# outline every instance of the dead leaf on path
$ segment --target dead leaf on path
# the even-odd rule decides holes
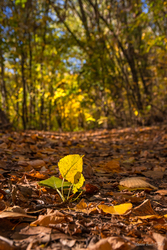
[[[88,206],[83,198],[76,206],[74,209],[77,211],[82,212],[88,214],[92,213],[96,213],[97,211],[97,209],[94,203],[89,203]]]
[[[144,170],[145,172],[147,169],[147,167],[143,166],[139,166],[135,167],[132,167],[132,172],[137,173],[141,173],[142,171],[142,174]]]
[[[103,212],[111,214],[123,215],[124,214],[132,208],[132,204],[130,203],[126,203],[122,204],[114,206],[102,205],[98,205],[98,208],[102,210]]]
[[[2,201],[0,201],[0,211],[3,211],[6,207],[5,203]]]
[[[8,147],[6,143],[2,143],[1,145],[0,143],[0,148],[4,149],[8,149],[6,148]]]
[[[153,209],[149,200],[148,199],[146,200],[140,205],[136,207],[132,210],[133,215],[141,216],[150,215],[157,215],[157,214]]]
[[[20,234],[27,235],[39,235],[41,233],[46,233],[51,234],[52,229],[51,228],[43,227],[45,226],[32,227],[28,225],[27,227],[20,230]]]
[[[142,216],[138,216],[136,217],[142,220],[159,220],[165,218],[162,216],[157,214],[155,215],[148,215]]]
[[[22,209],[22,208],[18,206],[13,206],[15,207],[9,207],[4,211],[9,212],[13,212],[18,213],[25,214],[27,213],[23,210],[25,209]]]
[[[157,244],[158,248],[156,249],[161,250],[166,250],[167,248],[167,238],[162,235],[157,233],[153,233],[153,237],[155,240]]]
[[[135,162],[135,158],[134,157],[130,157],[130,158],[122,162],[123,163],[133,164]]]
[[[14,247],[14,242],[13,241],[1,236],[0,237],[0,250],[15,250],[19,249],[15,246]]]
[[[157,188],[145,181],[142,178],[138,177],[132,177],[130,178],[126,178],[122,180],[121,180],[119,184],[120,184],[119,188],[120,190],[127,189],[133,190],[140,189],[146,189],[150,188],[151,189],[157,189]]]
[[[86,188],[85,193],[89,194],[93,194],[99,191],[98,187],[96,187],[96,186],[89,183],[85,185],[85,190]]]
[[[124,199],[124,201],[127,200],[125,201],[130,201],[132,203],[139,203],[141,202],[146,198],[142,197],[137,197],[133,195],[126,194],[118,192],[109,192],[108,195],[110,195],[114,197],[115,198],[120,199]]]
[[[120,249],[129,250],[134,249],[135,245],[132,245],[134,244],[127,241],[127,240],[122,237],[108,237],[110,238],[102,239],[94,245],[92,246],[87,248],[87,250],[115,250]]]
[[[32,167],[36,169],[38,169],[42,167],[43,166],[45,166],[45,161],[41,160],[34,160],[32,161],[28,161],[28,164]]]
[[[87,250],[111,250],[111,246],[107,239],[102,239],[94,245],[87,248]]]
[[[76,210],[83,210],[87,209],[87,205],[84,199],[83,199],[76,205],[75,209],[76,207]]]
[[[162,196],[166,196],[167,194],[167,190],[159,190],[154,193],[156,193],[160,194]]]
[[[16,212],[4,211],[0,213],[0,219],[6,218],[11,219],[25,218],[36,219],[36,216],[32,216],[25,214]]]
[[[57,210],[56,211],[47,215],[40,215],[38,219],[30,224],[30,226],[38,226],[36,225],[45,226],[49,226],[50,224],[54,224],[65,223],[71,221],[72,221],[72,217],[71,216],[67,216]]]
[[[143,172],[142,174],[147,177],[149,177],[153,179],[162,179],[165,173],[161,171],[145,171],[147,172]]]
[[[167,232],[167,224],[156,224],[155,226],[154,224],[154,229],[155,229],[162,232]]]
[[[105,164],[103,168],[107,171],[111,171],[117,173],[121,171],[120,164],[118,160],[116,159],[114,159],[106,163],[106,166]]]
[[[37,171],[33,170],[32,169],[31,173],[26,173],[26,176],[29,176],[36,179],[43,180],[47,178],[47,177],[46,173],[45,175]]]

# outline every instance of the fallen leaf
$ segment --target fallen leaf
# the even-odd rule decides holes
[[[93,194],[99,191],[99,190],[96,186],[89,183],[85,185],[85,189],[86,189],[85,193],[92,194]]]
[[[158,247],[157,250],[166,250],[167,248],[167,238],[162,235],[157,233],[153,233],[153,238],[154,238],[156,242]]]
[[[49,226],[50,224],[54,224],[65,223],[69,221],[72,221],[72,218],[69,216],[67,216],[57,210],[56,211],[47,215],[40,215],[38,219],[30,224],[30,226],[38,226],[36,225],[45,226]]]
[[[106,163],[106,166],[105,164],[103,168],[108,171],[116,172],[117,173],[121,171],[119,170],[121,170],[119,161],[115,159],[112,160]]]
[[[149,200],[148,199],[146,200],[140,205],[134,208],[132,211],[133,214],[138,216],[153,215],[157,215],[157,214],[153,209]]]
[[[102,210],[103,212],[111,214],[123,215],[124,214],[132,208],[132,204],[130,203],[126,203],[122,204],[114,206],[102,205],[98,205],[98,208]]]
[[[42,167],[43,166],[45,166],[45,162],[42,160],[34,160],[32,161],[28,161],[28,164],[32,167],[36,169],[38,169]]]
[[[134,190],[139,189],[147,189],[145,188],[158,189],[141,178],[139,177],[132,177],[130,178],[126,178],[120,181],[120,187],[118,187],[122,190],[123,189],[129,189],[133,190],[134,188]]]
[[[162,196],[166,196],[167,194],[167,190],[159,190],[154,193],[156,193],[160,194]]]
[[[143,172],[142,174],[147,177],[154,179],[162,179],[165,173],[161,171],[145,171],[147,172]]]
[[[76,206],[74,209],[74,210],[88,214],[92,213],[96,213],[97,212],[97,208],[96,208],[95,204],[89,203],[88,206],[84,199],[82,199]]]
[[[14,246],[14,242],[13,241],[6,238],[2,236],[0,236],[0,250],[18,250],[18,247]]]
[[[25,218],[36,219],[36,216],[31,216],[26,214],[15,212],[6,211],[2,211],[1,213],[0,211],[0,219],[6,218],[10,219]]]
[[[108,237],[110,238],[102,239],[94,245],[87,248],[87,250],[130,250],[134,249],[135,245],[122,237]]]

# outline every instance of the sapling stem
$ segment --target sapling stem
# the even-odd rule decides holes
[[[63,188],[64,182],[64,178],[62,179],[61,192],[61,193],[64,198]]]
[[[65,199],[63,195],[59,190],[57,187],[55,182],[54,181],[54,186],[56,190],[64,203]]]
[[[71,189],[73,185],[74,184],[72,184],[69,189],[67,199],[67,201],[70,195]]]

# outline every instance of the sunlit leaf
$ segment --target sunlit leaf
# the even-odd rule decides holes
[[[77,154],[73,154],[75,155],[68,155],[61,159],[58,164],[59,170],[63,178],[67,180],[69,182],[73,184],[73,193],[76,193],[79,188],[82,187],[85,180],[82,173],[83,167],[83,161],[82,158],[84,157]]]
[[[98,206],[98,208],[100,208],[103,212],[111,214],[116,214],[120,215],[124,214],[129,210],[132,208],[132,204],[130,203],[126,203],[119,205],[115,206],[101,205]]]
[[[71,183],[65,181],[64,183],[63,180],[58,178],[54,176],[52,176],[52,177],[42,181],[41,181],[37,183],[41,186],[43,186],[51,188],[55,188],[53,189],[58,188],[59,190],[62,186],[62,181],[63,183],[63,188],[69,188],[71,185]]]

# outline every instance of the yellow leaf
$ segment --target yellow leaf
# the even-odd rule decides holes
[[[112,214],[116,214],[120,215],[124,214],[129,210],[132,208],[132,204],[130,203],[125,203],[120,205],[114,206],[100,205],[97,207],[103,210],[103,212]]]
[[[83,161],[82,158],[84,157],[77,154],[73,154],[75,155],[68,155],[61,159],[58,163],[59,170],[63,178],[67,180],[69,182],[73,184],[73,193],[76,193],[79,188],[82,187],[85,180],[82,173],[83,167]]]
[[[74,177],[74,184],[77,184],[79,181],[81,177],[81,172],[77,172]]]
[[[81,186],[82,187],[85,180],[83,174],[81,174],[81,176],[79,180],[76,184],[74,182],[73,187],[73,193],[75,194],[78,190]]]

